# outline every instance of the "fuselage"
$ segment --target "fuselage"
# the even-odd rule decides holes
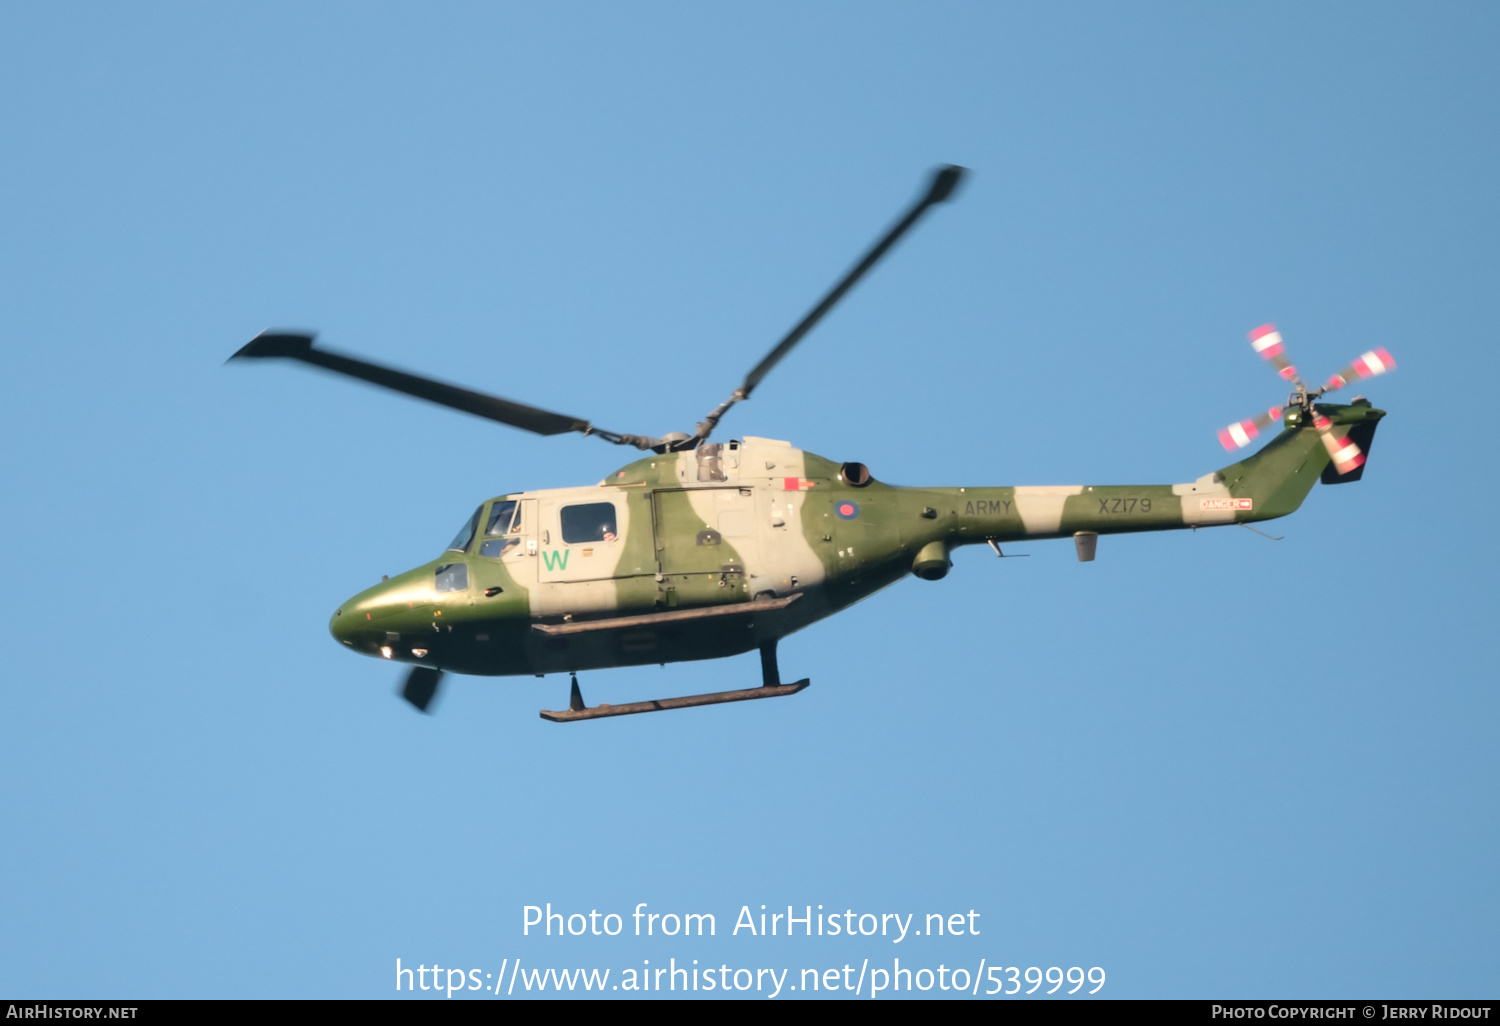
[[[348,599],[329,623],[340,643],[365,654],[477,676],[535,674],[722,657],[749,651],[821,619],[912,573],[933,580],[946,574],[950,549],[967,544],[1198,527],[1266,519],[1295,511],[1329,458],[1311,431],[1288,430],[1251,459],[1183,485],[911,488],[875,482],[861,465],[830,461],[780,441],[752,438],[642,458],[592,486],[512,493],[483,502],[445,554]],[[736,606],[733,615],[677,618],[653,614]],[[548,632],[547,627],[625,620],[607,629]],[[1343,406],[1359,417],[1382,415]]]
[[[842,608],[910,572],[910,557],[900,566],[901,534],[889,512],[896,489],[873,483],[858,488],[840,478],[840,466],[780,441],[749,439],[639,459],[592,486],[511,493],[486,501],[445,554],[345,601],[329,625],[336,638],[357,651],[473,675],[531,674],[710,658],[747,652]],[[534,626],[739,604],[792,595],[799,601],[773,612],[566,637],[549,636]],[[848,516],[835,513],[834,496],[843,496]]]

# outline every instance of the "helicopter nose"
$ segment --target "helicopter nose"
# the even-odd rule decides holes
[[[379,616],[379,607],[371,605],[371,590],[354,596],[342,603],[330,618],[327,628],[334,639],[346,646],[361,650],[372,642],[373,637],[371,621],[371,611]]]
[[[334,639],[346,646],[368,654],[378,642],[383,643],[385,631],[400,630],[399,625],[373,623],[394,612],[396,607],[408,605],[392,599],[393,583],[383,578],[381,583],[356,594],[345,600],[329,619],[328,628]]]
[[[330,619],[328,627],[331,635],[338,641],[346,645],[352,646],[355,642],[358,629],[356,618],[353,614],[346,615],[344,607],[340,606]]]
[[[328,625],[329,632],[339,643],[365,654],[380,654],[387,658],[392,656],[384,647],[391,644],[388,639],[421,624],[422,611],[430,602],[432,571],[428,568],[420,568],[392,579],[382,577],[381,582],[346,599],[331,616]]]

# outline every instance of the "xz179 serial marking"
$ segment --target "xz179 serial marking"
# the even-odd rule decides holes
[[[1137,512],[1148,513],[1152,511],[1152,500],[1148,498],[1118,497],[1111,499],[1099,499],[1099,514],[1128,514]]]

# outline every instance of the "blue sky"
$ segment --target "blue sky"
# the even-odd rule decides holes
[[[1495,369],[1497,14],[1493,5],[515,5],[13,3],[0,10],[0,406],[5,715],[0,722],[0,993],[64,997],[372,997],[391,994],[395,961],[496,972],[502,965],[625,968],[695,960],[734,967],[975,966],[1104,967],[1113,997],[1495,996],[1497,941],[1493,509],[1485,391]],[[1299,365],[1316,378],[1380,344],[1401,368],[1364,389],[1389,415],[1358,486],[1316,489],[1276,543],[1232,529],[1102,540],[1096,563],[1079,565],[1065,541],[1021,546],[1027,561],[964,549],[944,582],[906,581],[782,644],[782,671],[814,682],[795,699],[565,727],[535,716],[566,701],[566,679],[451,679],[431,718],[396,699],[396,669],[345,653],[326,633],[327,616],[348,594],[433,556],[480,499],[500,492],[594,482],[630,456],[587,439],[538,438],[291,366],[221,366],[267,325],[316,328],[327,344],[640,434],[687,428],[722,397],[917,192],[929,168],[951,161],[974,173],[724,424],[729,433],[778,437],[906,485],[1186,481],[1227,463],[1213,432],[1282,397],[1244,333],[1274,319]],[[728,933],[742,905],[882,913],[980,912],[978,937],[754,939]],[[523,906],[712,913],[714,939],[522,937]],[[589,701],[622,701],[753,684],[752,658],[585,674]]]

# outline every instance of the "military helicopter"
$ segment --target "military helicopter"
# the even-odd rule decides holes
[[[716,427],[931,207],[949,200],[965,171],[951,164],[935,171],[923,194],[902,217],[694,430],[649,437],[607,431],[585,420],[450,385],[315,346],[311,333],[264,331],[230,358],[290,358],[543,436],[576,432],[647,453],[591,486],[506,493],[480,503],[441,556],[348,598],[328,625],[338,642],[363,654],[412,665],[400,692],[417,710],[427,711],[445,673],[498,676],[570,673],[569,709],[540,711],[545,720],[567,722],[796,694],[810,682],[781,683],[777,641],[911,574],[925,580],[942,580],[957,546],[987,543],[1003,558],[1003,542],[1072,537],[1080,561],[1093,561],[1099,535],[1254,523],[1296,511],[1317,480],[1333,485],[1359,480],[1382,411],[1358,397],[1345,406],[1317,402],[1327,392],[1395,367],[1383,348],[1367,353],[1315,390],[1303,383],[1272,324],[1251,332],[1251,344],[1294,388],[1287,402],[1219,432],[1226,449],[1243,448],[1278,419],[1284,428],[1253,456],[1184,484],[1118,486],[902,487],[875,480],[866,464],[826,459],[782,441],[756,437],[710,442]],[[615,705],[585,706],[577,671],[732,656],[759,649],[763,681],[758,687]]]

